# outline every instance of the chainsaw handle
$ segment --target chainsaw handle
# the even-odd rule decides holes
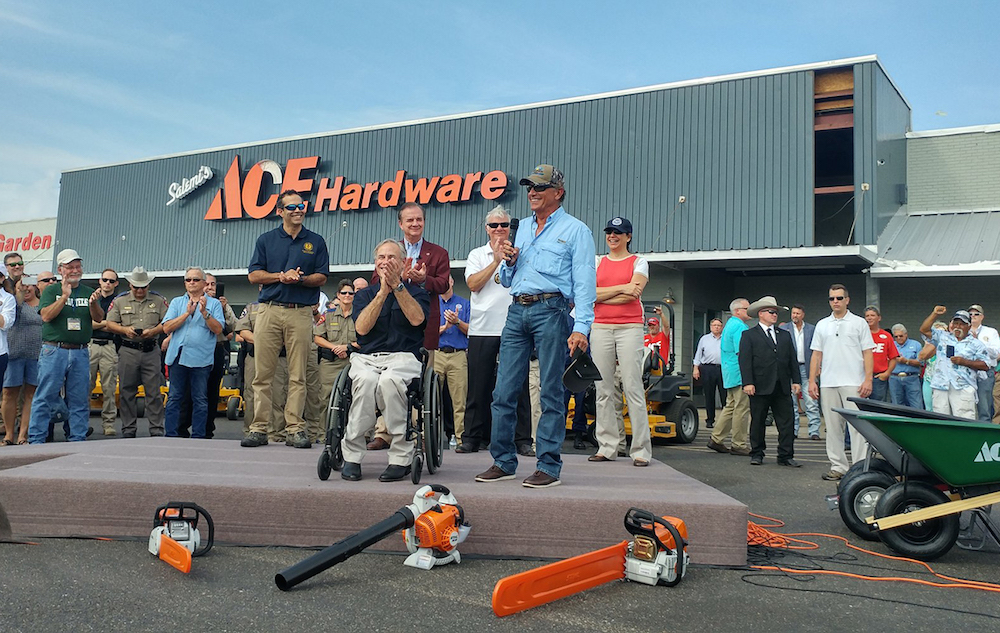
[[[660,582],[666,586],[673,586],[679,583],[684,571],[684,550],[687,544],[673,524],[661,517],[655,516],[650,512],[633,506],[627,513],[624,520],[624,525],[627,531],[634,535],[642,535],[652,539],[665,551],[672,552],[676,556],[675,581],[668,583]],[[675,548],[669,548],[657,537],[654,523],[663,526],[671,535],[674,541]]]
[[[443,495],[450,494],[450,490],[446,486],[439,484],[429,484],[433,492],[439,493]]]
[[[203,546],[191,553],[192,557],[201,556],[207,554],[214,544],[214,523],[210,514],[200,505],[190,502],[181,502],[171,501],[158,507],[154,514],[153,527],[164,525],[165,521],[173,518],[189,522],[194,530],[198,528],[199,517],[203,517],[208,527],[208,533]],[[175,509],[179,511],[178,517],[165,517],[165,512],[169,509]],[[190,510],[194,512],[193,516],[184,511]]]

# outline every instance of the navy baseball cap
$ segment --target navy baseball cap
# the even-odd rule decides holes
[[[615,230],[627,234],[632,234],[632,227],[631,223],[627,218],[619,217],[615,217],[608,221],[605,231],[607,233]]]

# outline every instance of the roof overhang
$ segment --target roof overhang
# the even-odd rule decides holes
[[[877,252],[875,246],[865,245],[747,249],[720,251],[690,251],[641,254],[651,262],[678,268],[723,268],[730,273],[755,274],[802,272],[821,273],[825,272],[850,271],[860,272],[869,267],[876,260]]]
[[[873,278],[912,278],[935,277],[961,277],[1000,276],[1000,261],[986,261],[949,265],[925,265],[919,262],[909,261],[902,262],[891,260],[884,260],[880,259],[870,269],[870,273]]]

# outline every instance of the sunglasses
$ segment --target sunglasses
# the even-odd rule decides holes
[[[115,279],[102,278],[101,281],[105,283],[112,284],[117,284],[119,280]]]
[[[508,228],[511,224],[508,222],[500,222],[496,223],[487,223],[486,226],[491,229],[504,228]]]
[[[534,184],[532,185],[527,185],[526,187],[528,191],[532,191],[541,193],[549,189],[554,188],[552,184]]]
[[[5,264],[9,267],[20,267],[24,265],[24,261],[20,261],[16,262],[11,262],[7,264]]]
[[[303,202],[298,204],[293,204],[285,205],[283,208],[288,211],[299,210],[304,210],[306,205]]]
[[[58,279],[55,277],[49,277],[45,278],[40,278],[37,280],[41,283],[47,283],[54,282]]]
[[[197,282],[204,281],[204,279],[200,278],[185,278],[184,281],[187,282]]]
[[[829,296],[829,301],[841,301],[845,299],[845,296],[831,296],[830,298]]]
[[[971,312],[969,313],[971,317],[977,316],[981,316],[981,313],[977,312]]]
[[[760,310],[760,312],[776,315],[778,314],[778,311],[774,309],[763,309],[765,310]]]
[[[339,294],[344,295],[353,295],[356,293],[353,291],[347,291],[341,290],[343,291],[339,291]]]
[[[605,233],[608,234],[622,235],[625,234],[621,231],[616,229],[605,229]]]

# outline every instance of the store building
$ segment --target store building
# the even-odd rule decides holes
[[[903,321],[913,331],[936,300],[964,306],[976,301],[993,310],[978,276],[1000,274],[994,216],[999,208],[996,178],[1000,136],[987,129],[950,133],[911,133],[910,107],[877,58],[870,56],[688,81],[474,113],[211,149],[63,172],[56,248],[76,247],[90,276],[109,266],[125,272],[140,263],[159,276],[153,287],[169,297],[181,293],[184,268],[194,264],[221,276],[232,304],[251,302],[257,292],[246,281],[246,268],[257,235],[276,226],[273,204],[279,190],[296,189],[307,195],[311,209],[306,226],[326,236],[331,252],[331,280],[371,273],[371,249],[383,237],[399,237],[395,207],[412,198],[426,206],[426,237],[451,253],[460,292],[465,255],[484,242],[483,217],[499,203],[521,218],[529,213],[526,194],[516,183],[538,163],[553,163],[566,173],[566,209],[593,228],[599,254],[606,251],[601,232],[609,217],[629,216],[635,228],[632,248],[652,261],[646,300],[669,296],[676,302],[677,356],[681,370],[689,370],[694,345],[713,316],[724,313],[733,297],[775,294],[781,303],[804,303],[811,322],[827,314],[826,287],[835,281],[848,285],[856,312],[869,302],[881,303],[887,322]],[[957,248],[922,267],[908,260],[924,260],[917,234],[952,235],[959,223],[970,240],[994,234],[993,242],[972,250],[955,238]],[[967,187],[992,166],[990,186]],[[956,271],[975,253],[983,263]]]
[[[50,270],[55,256],[53,246],[55,242],[56,224],[56,218],[45,218],[40,219],[0,223],[0,247],[2,254],[17,253],[21,255],[25,264],[24,272],[30,276],[46,270]]]

